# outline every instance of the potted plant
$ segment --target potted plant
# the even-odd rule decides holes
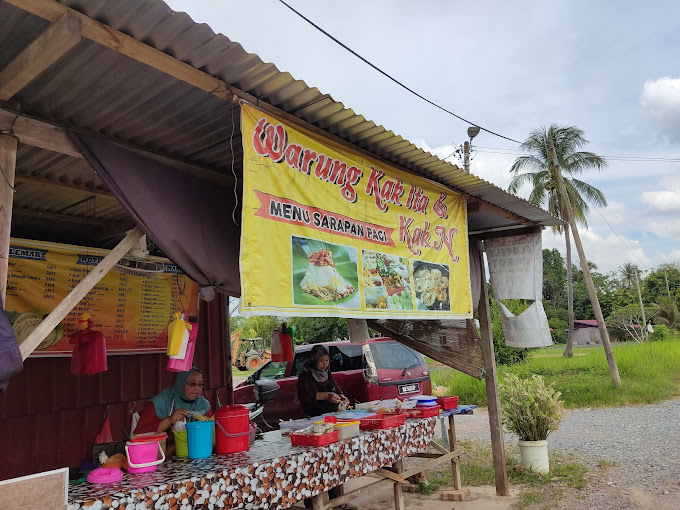
[[[554,390],[553,385],[546,385],[542,377],[535,375],[527,379],[523,379],[513,374],[509,374],[505,379],[499,389],[499,394],[502,406],[502,416],[506,429],[518,436],[521,461],[522,466],[526,469],[540,473],[549,473],[548,444],[547,439],[550,433],[558,429],[565,412],[563,403],[560,399],[561,393]]]

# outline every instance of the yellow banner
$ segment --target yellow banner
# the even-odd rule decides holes
[[[152,260],[163,263],[163,272],[152,276],[140,276],[122,273],[113,268],[102,279],[56,328],[49,333],[33,355],[68,355],[73,351],[68,339],[77,329],[77,319],[85,312],[89,313],[96,329],[103,332],[106,339],[107,353],[114,354],[150,352],[165,352],[167,344],[167,327],[173,313],[178,311],[197,312],[198,286],[167,259],[148,257]],[[19,344],[109,252],[106,250],[11,238],[5,310]]]
[[[339,316],[346,317],[443,319],[472,317],[468,257],[466,203],[464,198],[435,183],[385,165],[299,127],[291,125],[248,105],[242,105],[242,125],[244,156],[243,210],[241,242],[241,310],[244,314],[296,316]]]

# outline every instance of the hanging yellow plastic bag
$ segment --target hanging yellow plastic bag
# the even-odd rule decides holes
[[[188,334],[187,322],[183,321],[183,314],[179,313],[175,313],[173,318],[168,327],[168,336],[167,355],[172,356],[178,356],[182,349],[183,340],[186,333]]]

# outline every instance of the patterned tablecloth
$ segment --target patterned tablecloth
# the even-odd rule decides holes
[[[137,475],[126,474],[121,482],[97,486],[86,482],[69,487],[68,509],[98,510],[112,508],[127,510],[145,510],[152,509],[173,510],[235,508],[275,510],[289,507],[297,501],[320,493],[353,478],[363,476],[379,468],[426,449],[433,437],[436,418],[408,420],[405,425],[390,429],[364,432],[359,436],[322,447],[292,447],[288,437],[283,436],[277,431],[264,434],[264,439],[256,441],[249,451],[227,455],[213,455],[208,459],[194,460],[168,459],[153,472]]]

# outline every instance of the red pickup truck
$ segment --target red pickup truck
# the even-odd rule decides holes
[[[329,349],[331,371],[335,380],[352,404],[390,398],[431,394],[431,383],[427,366],[421,354],[389,338],[373,338],[362,344],[355,344],[348,341],[340,341],[323,344]],[[275,399],[264,407],[263,419],[275,429],[280,420],[296,419],[302,417],[302,409],[297,396],[297,379],[308,359],[312,345],[296,346],[295,359],[291,362],[268,362],[234,389],[234,403],[241,404],[254,402],[253,383],[258,380],[275,380],[280,387],[280,391]]]

